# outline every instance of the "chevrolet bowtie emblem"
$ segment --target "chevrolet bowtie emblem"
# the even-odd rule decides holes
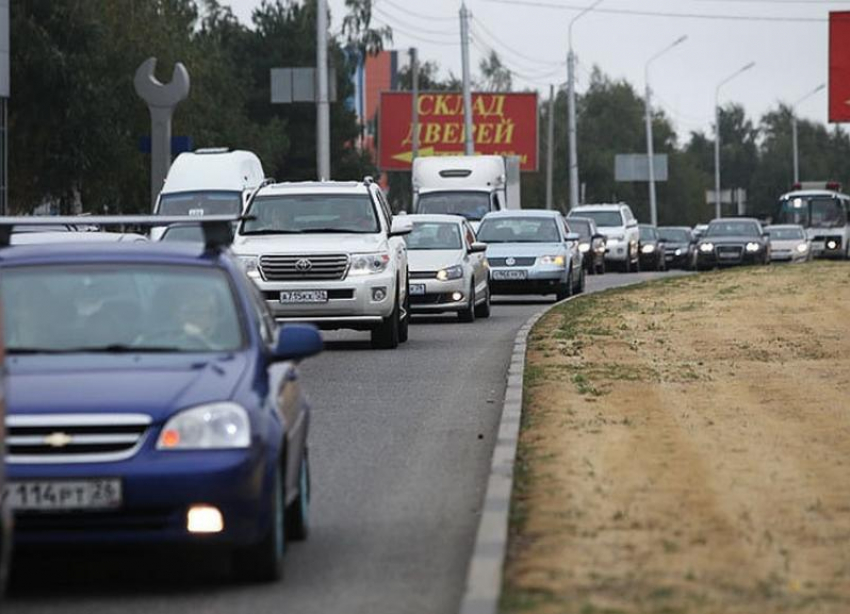
[[[72,442],[73,438],[69,435],[63,432],[55,432],[43,438],[44,445],[45,444],[55,448],[59,448],[67,446]]]

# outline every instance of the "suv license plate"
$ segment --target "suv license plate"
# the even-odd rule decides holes
[[[425,284],[410,284],[409,291],[411,296],[421,296],[426,294],[426,288]]]
[[[47,481],[24,481],[7,483],[2,494],[2,499],[7,502],[12,509],[18,511],[84,510],[113,509],[120,507],[122,502],[122,494],[121,481],[117,479],[93,479],[89,480]]]
[[[328,292],[324,290],[308,290],[303,291],[281,291],[280,296],[280,302],[286,304],[321,303],[326,303],[328,300]]]
[[[493,270],[491,273],[493,280],[525,280],[527,277],[527,271],[523,270]]]

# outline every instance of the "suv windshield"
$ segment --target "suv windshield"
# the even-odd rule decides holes
[[[242,210],[242,193],[237,191],[198,191],[194,192],[184,192],[165,194],[161,194],[159,206],[157,213],[161,215],[205,215],[240,214]]]
[[[243,332],[231,286],[224,271],[208,267],[169,265],[39,265],[4,269],[0,282],[3,313],[3,328],[8,353],[143,352],[187,352],[234,351],[243,347]]]
[[[478,240],[487,243],[555,243],[561,241],[554,219],[541,217],[501,217],[486,220],[482,222],[478,232]]]
[[[463,216],[469,220],[478,221],[491,210],[490,194],[486,192],[463,191],[455,192],[435,192],[420,194],[417,205],[417,213],[426,214],[450,214]]]
[[[780,208],[776,222],[784,224],[797,224],[807,227],[816,227],[827,228],[843,226],[847,224],[847,216],[841,200],[827,196],[819,196],[810,198],[800,197],[789,198],[780,202]]]
[[[462,248],[461,237],[458,224],[447,222],[418,222],[413,225],[413,231],[405,237],[408,248],[412,250],[454,250]]]
[[[244,221],[241,231],[242,235],[263,234],[340,233],[369,234],[380,232],[380,226],[372,200],[366,192],[361,194],[297,194],[259,197],[254,200],[246,215],[254,218]]]
[[[666,241],[671,242],[689,243],[691,240],[691,234],[688,230],[676,228],[659,228],[658,231],[660,237]]]
[[[656,229],[652,227],[641,226],[639,229],[639,239],[642,241],[653,241],[657,240],[657,236]]]
[[[722,221],[711,223],[703,236],[708,237],[720,237],[724,236],[745,237],[760,237],[759,227],[755,222],[741,221]]]
[[[801,240],[806,238],[803,230],[798,228],[769,228],[768,230],[771,240]]]
[[[620,211],[615,211],[597,210],[595,211],[582,211],[576,214],[582,217],[593,219],[597,226],[598,227],[616,227],[625,226]]]

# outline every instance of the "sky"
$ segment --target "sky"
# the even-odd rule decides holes
[[[719,104],[740,103],[754,122],[781,103],[794,104],[828,80],[828,12],[850,10],[850,0],[604,0],[574,22],[572,29],[572,45],[578,61],[576,90],[580,93],[587,87],[591,70],[597,65],[609,78],[627,80],[643,96],[647,61],[684,35],[688,38],[653,61],[649,73],[654,106],[663,110],[675,125],[681,141],[686,141],[691,131],[711,132],[717,85],[752,61],[755,65],[723,85],[719,91]],[[472,17],[470,65],[475,76],[479,60],[493,48],[513,72],[514,89],[535,89],[548,98],[550,84],[565,84],[569,22],[593,0],[465,0]],[[443,74],[461,75],[459,17],[460,0],[375,0],[374,23],[394,27],[394,49],[418,48],[420,61],[436,61]],[[798,117],[827,123],[827,88],[802,101],[796,108]],[[262,0],[230,0],[230,4],[240,21],[250,25],[250,14]],[[345,12],[344,0],[328,0],[332,15],[330,32],[338,32]]]

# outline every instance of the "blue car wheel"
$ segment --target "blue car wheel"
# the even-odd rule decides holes
[[[280,580],[283,575],[283,563],[286,546],[286,508],[284,500],[284,481],[282,469],[279,462],[275,470],[273,490],[269,502],[270,507],[269,514],[271,520],[269,529],[261,541],[256,544],[237,550],[234,554],[234,571],[239,578],[254,582],[271,582]]]
[[[306,447],[305,448],[299,471],[299,485],[298,496],[287,511],[286,516],[286,532],[287,538],[296,541],[302,541],[307,539],[309,532],[310,477],[309,458]]]

